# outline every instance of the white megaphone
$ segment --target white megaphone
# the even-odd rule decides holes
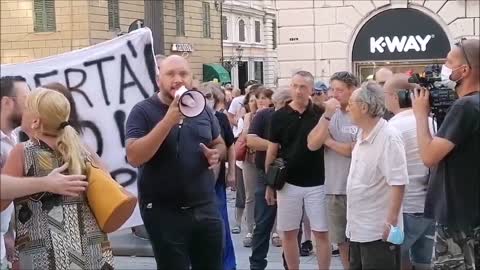
[[[179,104],[178,104],[180,112],[186,117],[189,118],[195,117],[199,115],[204,111],[206,104],[206,100],[204,96],[200,91],[196,90],[190,90],[183,86],[176,91],[175,96],[179,96]]]

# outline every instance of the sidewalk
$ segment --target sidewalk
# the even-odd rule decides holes
[[[129,230],[123,230],[109,235],[115,255],[115,263],[116,269],[156,269],[155,261],[153,257],[143,257],[146,256],[153,256],[149,242],[133,236]],[[242,241],[244,234],[241,234],[233,234],[233,238],[237,263],[237,270],[245,270],[249,269],[249,258],[252,249],[243,247]],[[270,246],[268,257],[268,265],[267,269],[276,270],[284,269],[281,254],[281,248]],[[300,269],[317,269],[317,261],[313,254],[308,257],[301,257]],[[235,201],[233,192],[228,192],[227,196],[228,201],[230,224],[233,224],[234,218],[234,207]],[[341,263],[339,257],[332,257],[331,264],[331,269],[342,269]]]

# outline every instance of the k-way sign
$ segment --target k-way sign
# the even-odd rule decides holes
[[[379,61],[429,59],[440,59],[445,58],[450,48],[450,43],[448,38],[439,24],[432,18],[418,10],[405,8],[403,9],[393,9],[382,12],[370,19],[360,30],[355,40],[352,53],[352,61]]]
[[[404,36],[400,37],[396,36],[390,37],[381,37],[377,38],[373,37],[370,38],[370,53],[384,53],[386,47],[390,53],[397,52],[407,52],[411,50],[414,50],[418,52],[421,51],[423,52],[427,50],[427,45],[434,35],[427,35],[423,38],[419,35],[414,36]]]

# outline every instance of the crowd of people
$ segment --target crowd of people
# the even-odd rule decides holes
[[[243,234],[243,247],[251,248],[250,269],[265,269],[270,244],[282,248],[285,269],[300,269],[300,257],[315,252],[319,269],[329,269],[333,245],[337,248],[344,269],[475,269],[480,267],[480,170],[475,160],[480,150],[480,44],[478,40],[462,40],[451,48],[442,69],[442,82],[454,87],[458,97],[439,127],[431,118],[428,90],[409,82],[409,76],[381,68],[372,79],[361,83],[351,72],[341,71],[333,73],[328,82],[316,81],[309,71],[294,72],[289,86],[270,88],[251,80],[240,90],[213,82],[200,83],[194,80],[188,61],[180,56],[158,57],[157,93],[135,105],[128,117],[126,125],[126,153],[129,164],[138,168],[138,189],[140,212],[153,249],[158,269],[237,269],[231,234]],[[74,101],[69,90],[59,83],[46,85],[31,91],[23,77],[1,77],[1,84],[1,237],[1,269],[113,269],[113,257],[107,235],[100,230],[85,197],[88,184],[84,177],[87,162],[94,162],[106,171],[101,158],[80,140],[81,129]],[[181,112],[176,91],[183,86],[197,89],[205,96],[207,107],[199,116],[188,118]],[[266,184],[272,165],[281,157],[286,174],[282,188]],[[227,187],[235,193],[235,220],[230,225],[227,207]],[[16,130],[19,126],[28,137],[24,143],[18,143]]]

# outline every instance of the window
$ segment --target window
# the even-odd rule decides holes
[[[261,42],[260,27],[261,29],[260,21],[255,21],[255,42],[259,43]]]
[[[55,9],[54,0],[34,0],[34,32],[52,32],[56,31],[56,26]]]
[[[202,3],[203,11],[203,37],[209,38],[211,37],[210,20],[210,3],[206,2],[204,2]]]
[[[240,20],[238,24],[239,26],[239,41],[243,41],[244,43],[245,39],[245,22],[242,20]]]
[[[228,20],[226,16],[222,16],[222,39],[224,40],[228,40]]]
[[[108,16],[109,30],[112,31],[118,30],[120,29],[119,16],[119,4],[118,0],[108,0]]]
[[[273,49],[276,49],[277,47],[277,27],[276,20],[272,20],[272,43]]]
[[[255,80],[263,84],[263,62],[257,61],[255,61],[254,64],[254,76]]]
[[[185,36],[185,28],[184,9],[184,0],[175,0],[176,20],[176,35],[179,36]]]

